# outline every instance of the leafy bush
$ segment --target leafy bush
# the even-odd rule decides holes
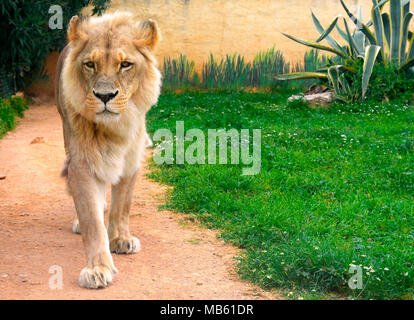
[[[23,112],[28,108],[27,103],[25,100],[19,97],[13,97],[4,100],[0,98],[0,139],[6,132],[15,128],[16,122],[16,117],[23,117]]]
[[[396,100],[398,99],[404,102],[408,102],[412,100],[413,96],[414,81],[413,77],[405,72],[401,72],[394,65],[380,64],[375,64],[373,73],[367,93],[367,98],[377,101],[386,100]]]
[[[63,25],[66,26],[73,15],[78,14],[81,9],[89,3],[89,0],[62,0],[53,2],[37,0],[2,0],[0,3],[0,12],[2,19],[0,19],[0,42],[4,46],[0,53],[0,60],[6,70],[6,76],[12,79],[14,92],[20,90],[32,81],[32,79],[41,75],[44,68],[47,55],[52,51],[58,51],[62,49],[66,40],[66,34],[65,30],[51,30],[48,25],[51,15],[48,8],[52,5],[59,5],[62,7],[63,21]],[[110,0],[93,0],[91,2],[94,6],[94,13],[100,14],[106,7]]]
[[[8,99],[7,100],[9,104],[11,109],[14,111],[17,116],[22,118],[24,114],[24,111],[28,109],[28,105],[27,101],[20,97],[19,97],[15,96],[17,97],[12,97]]]
[[[393,100],[398,100],[404,103],[412,102],[414,83],[414,78],[409,73],[402,71],[395,65],[391,63],[389,64],[378,63],[374,65],[369,87],[367,88],[366,97],[367,100],[386,102]],[[348,82],[354,84],[351,88],[352,92],[352,96],[356,98],[357,101],[362,94],[362,83],[363,65],[364,61],[362,59],[358,59],[354,66],[356,73],[343,73]]]
[[[4,100],[0,99],[0,137],[1,137],[8,131],[14,129],[15,125],[15,116],[16,116],[12,109],[11,109],[9,104],[7,104]]]

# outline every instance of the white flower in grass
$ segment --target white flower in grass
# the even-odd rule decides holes
[[[389,268],[385,267],[384,269],[385,271],[389,271]]]

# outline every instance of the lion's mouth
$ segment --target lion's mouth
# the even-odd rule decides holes
[[[105,108],[103,111],[97,113],[97,115],[109,114],[112,115],[118,115],[120,114],[109,110]]]

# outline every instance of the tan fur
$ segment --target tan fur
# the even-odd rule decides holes
[[[67,157],[62,174],[67,177],[68,189],[74,200],[77,214],[73,228],[74,232],[81,232],[85,248],[87,263],[79,278],[80,286],[88,288],[101,288],[110,283],[116,270],[110,252],[125,253],[136,253],[140,248],[139,240],[129,234],[129,213],[136,175],[141,163],[145,148],[151,142],[146,132],[145,117],[151,106],[156,103],[160,92],[160,76],[152,51],[159,38],[159,32],[156,23],[150,20],[142,22],[136,21],[133,16],[127,13],[118,13],[99,17],[92,17],[81,20],[76,16],[71,19],[68,30],[68,44],[59,58],[58,65],[56,91],[58,109],[62,119],[66,153]],[[106,231],[103,220],[106,186],[109,182],[112,186],[112,193],[108,231]]]

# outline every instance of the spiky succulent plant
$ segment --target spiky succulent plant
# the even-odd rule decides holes
[[[326,67],[316,72],[300,72],[281,75],[276,78],[280,80],[288,80],[310,78],[320,78],[329,80],[338,98],[342,100],[353,101],[360,98],[365,98],[375,63],[393,64],[400,71],[407,71],[414,66],[414,35],[408,28],[413,15],[410,11],[410,0],[372,0],[371,19],[367,24],[363,24],[361,11],[358,17],[351,12],[342,0],[340,1],[347,15],[356,26],[355,30],[351,32],[345,17],[337,16],[328,27],[324,28],[315,15],[312,13],[313,22],[319,34],[317,41],[306,41],[290,35],[283,34],[287,37],[301,44],[321,50],[333,53],[336,57],[331,59]],[[361,59],[363,60],[362,81],[362,94],[359,98],[358,89],[354,87],[345,73],[357,74]],[[341,45],[331,34],[334,28],[345,41],[345,45]],[[389,12],[385,12],[384,7],[389,2]],[[324,39],[329,45],[320,44]],[[343,21],[343,29],[339,25],[339,21]]]

